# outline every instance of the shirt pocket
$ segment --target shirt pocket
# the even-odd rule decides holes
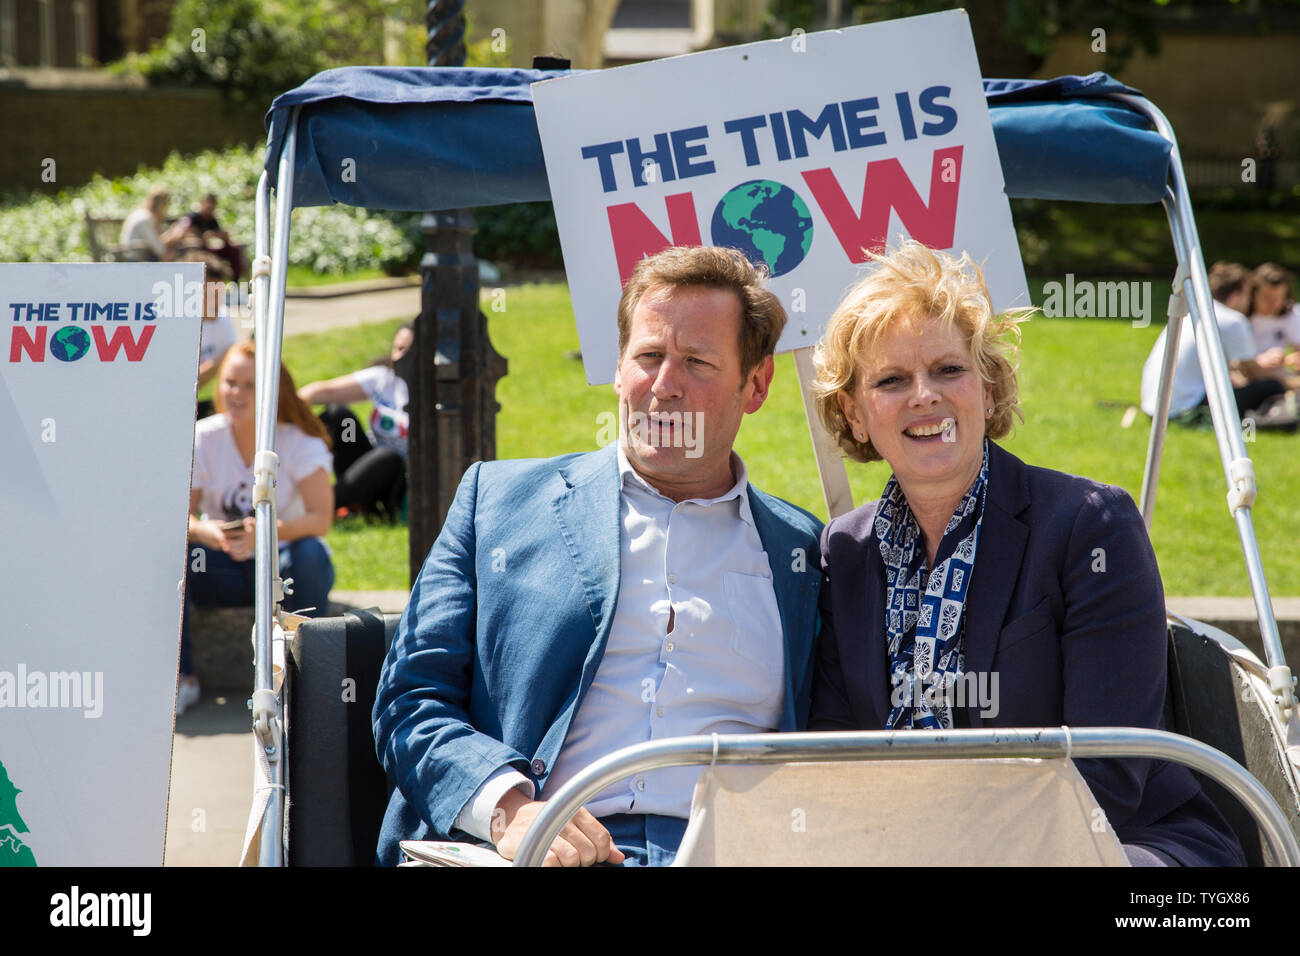
[[[724,574],[724,589],[732,625],[731,648],[734,654],[757,667],[769,677],[782,678],[785,665],[785,645],[772,579],[766,576],[729,571]]]

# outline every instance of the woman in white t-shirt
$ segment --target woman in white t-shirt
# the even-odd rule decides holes
[[[196,423],[188,541],[186,612],[183,619],[178,710],[198,700],[198,684],[193,675],[188,636],[188,603],[210,606],[244,606],[254,602],[253,458],[255,454],[254,349],[251,340],[229,347],[220,366],[215,402],[217,413]],[[293,579],[293,593],[285,597],[284,608],[313,616],[326,613],[334,575],[331,555],[322,537],[330,531],[333,515],[333,497],[328,476],[332,465],[325,428],[298,397],[291,376],[281,364],[275,448],[279,461],[276,491],[280,577]],[[242,520],[242,528],[232,529],[229,524]]]
[[[338,506],[360,511],[371,511],[383,506],[391,519],[396,519],[405,495],[409,392],[406,383],[395,371],[394,365],[409,349],[413,341],[413,327],[409,322],[400,327],[394,336],[390,357],[364,369],[330,380],[307,384],[299,390],[299,397],[308,404],[327,406],[320,416],[331,436],[334,450],[335,498]],[[374,402],[368,432],[362,429],[358,420],[343,403],[366,400]]]

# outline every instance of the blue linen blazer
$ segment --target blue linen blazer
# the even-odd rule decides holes
[[[381,674],[373,715],[378,758],[395,786],[381,832],[377,861],[386,866],[399,862],[399,839],[469,839],[454,823],[475,790],[506,764],[522,772],[544,795],[547,778],[603,654],[615,610],[620,578],[620,485],[615,446],[600,451],[551,459],[477,462],[465,473],[444,525],[418,577]],[[817,549],[821,524],[814,516],[749,485],[751,511],[770,564],[786,649],[786,685],[780,730],[804,729],[809,707],[821,577]]]
[[[959,723],[972,727],[1101,726],[1162,728],[1167,676],[1167,629],[1164,596],[1156,560],[1140,512],[1124,489],[1030,465],[990,442],[987,498],[965,610],[965,672],[998,674],[998,713],[985,718],[975,701],[956,714]],[[891,708],[886,628],[884,567],[873,529],[877,501],[832,520],[822,532],[822,623],[810,721],[812,730],[883,730]],[[1079,760],[1075,763],[1122,842],[1156,847],[1185,865],[1245,865],[1237,839],[1188,770],[1180,765],[1143,759]]]

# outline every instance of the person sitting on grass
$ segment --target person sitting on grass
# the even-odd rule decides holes
[[[254,385],[255,379],[254,342],[245,340],[228,349],[221,365],[215,397],[216,414],[196,423],[187,554],[186,602],[183,616],[177,713],[199,699],[199,686],[193,670],[189,634],[189,606],[237,607],[254,604],[254,573],[253,464],[256,450]],[[324,538],[333,523],[333,497],[329,481],[330,455],[327,432],[308,406],[299,399],[290,374],[281,363],[275,449],[280,460],[276,488],[279,576],[293,579],[292,594],[285,594],[283,608],[310,616],[325,615],[334,578],[332,559]]]
[[[240,280],[246,265],[243,245],[234,242],[227,231],[221,228],[215,216],[217,198],[214,193],[207,193],[200,202],[198,209],[187,214],[178,221],[178,226],[183,229],[186,238],[191,238],[209,253],[223,261],[232,273],[236,283]]]
[[[405,495],[409,394],[406,382],[397,374],[394,367],[410,347],[414,338],[413,325],[406,322],[395,333],[389,357],[379,359],[369,367],[329,380],[307,384],[299,390],[299,398],[311,405],[327,405],[320,417],[329,431],[334,448],[335,498],[340,508],[369,513],[384,507],[391,521],[397,519]],[[353,413],[344,403],[366,400],[373,401],[369,432],[364,431]]]
[[[1251,272],[1240,264],[1221,261],[1213,264],[1209,272],[1209,283],[1214,302],[1214,310],[1225,355],[1228,361],[1238,413],[1243,418],[1253,411],[1269,405],[1287,391],[1286,384],[1277,377],[1274,371],[1263,367],[1256,357],[1258,351],[1250,322],[1243,313],[1248,309],[1251,297]],[[1208,398],[1199,363],[1196,340],[1190,316],[1185,316],[1182,321],[1169,405],[1169,419],[1193,422],[1199,417],[1198,409],[1208,407]],[[1167,328],[1161,331],[1144,365],[1141,384],[1141,408],[1150,416],[1157,414],[1157,391],[1166,343]]]
[[[1250,317],[1260,366],[1281,375],[1300,370],[1300,324],[1300,306],[1296,305],[1292,295],[1294,278],[1289,271],[1273,263],[1265,263],[1257,268],[1252,275],[1252,291],[1245,311]]]

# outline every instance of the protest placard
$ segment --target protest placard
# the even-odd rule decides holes
[[[6,544],[0,551],[0,609],[4,622],[0,650],[0,865],[161,865],[163,858],[176,684],[203,283],[201,263],[152,264],[0,264],[0,449],[0,511]]]
[[[766,268],[790,318],[777,351],[814,345],[841,295],[864,273],[865,249],[881,251],[904,233],[937,249],[965,251],[984,264],[996,308],[1029,305],[1023,270],[966,12],[951,11],[835,31],[795,36],[534,83],[534,102],[588,380],[594,384],[612,381],[617,355],[616,309],[623,283],[641,258],[668,246],[710,244],[737,247]]]

